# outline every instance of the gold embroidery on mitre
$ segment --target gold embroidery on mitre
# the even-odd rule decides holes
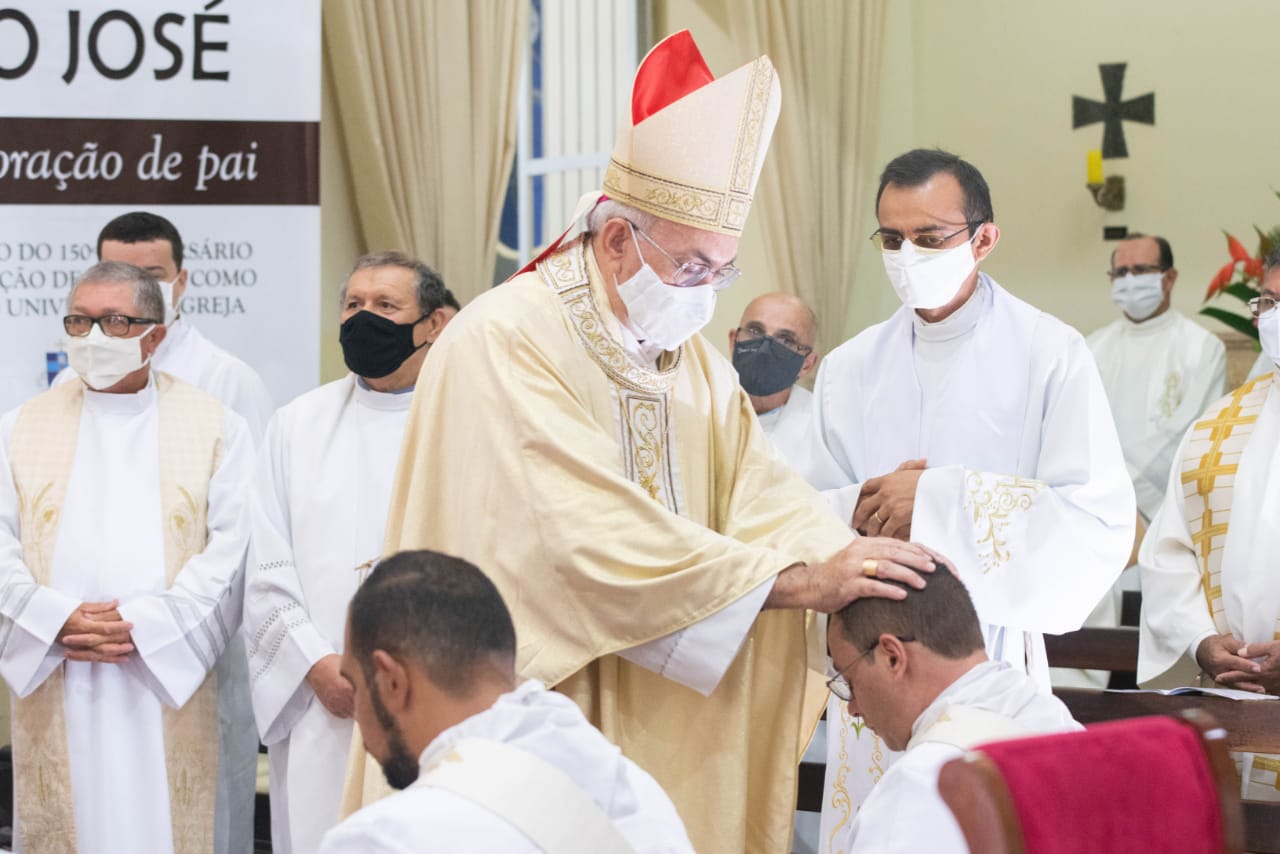
[[[1004,476],[987,479],[979,472],[968,472],[966,478],[966,509],[971,511],[974,525],[978,535],[977,543],[979,556],[982,561],[984,574],[1000,567],[1012,558],[1012,550],[1008,542],[1007,530],[1018,514],[1028,510],[1043,487],[1040,481],[1014,476]]]
[[[702,229],[740,233],[751,202],[750,193],[721,190],[643,171],[611,159],[606,170],[603,187],[605,194],[617,201],[634,206],[664,219]]]
[[[1201,586],[1209,612],[1219,632],[1227,632],[1221,585],[1221,560],[1229,525],[1231,500],[1239,459],[1251,435],[1271,383],[1272,374],[1267,374],[1235,390],[1208,410],[1208,416],[1193,425],[1182,461],[1180,481],[1183,489],[1185,515],[1192,543],[1201,562]],[[1226,493],[1218,500],[1209,500],[1215,492]]]
[[[749,197],[753,189],[759,144],[767,117],[767,105],[771,94],[775,73],[772,64],[767,57],[762,57],[753,64],[752,77],[747,92],[747,106],[740,116],[740,127],[734,160],[730,190]],[[741,222],[736,226],[741,229]]]

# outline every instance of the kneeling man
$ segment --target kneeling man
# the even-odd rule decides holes
[[[848,712],[873,729],[891,750],[906,751],[875,786],[847,830],[837,829],[832,849],[852,852],[968,852],[968,848],[950,810],[937,793],[937,776],[942,765],[975,745],[1033,734],[1081,729],[1060,700],[1042,691],[1030,677],[1005,662],[988,660],[978,617],[964,585],[951,572],[935,572],[922,590],[909,589],[904,600],[861,598],[848,605],[829,623],[828,639],[835,676],[827,683],[833,694],[848,705]]]
[[[515,684],[516,639],[512,619],[496,587],[477,567],[463,560],[428,551],[401,552],[380,563],[356,593],[350,605],[341,670],[354,689],[355,716],[369,753],[380,763],[390,786],[403,791],[365,807],[326,835],[320,852],[498,851],[507,852],[693,852],[675,807],[653,778],[628,759],[588,723],[576,703],[533,680]]]

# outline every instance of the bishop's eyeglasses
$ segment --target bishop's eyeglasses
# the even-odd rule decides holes
[[[732,264],[726,264],[713,271],[708,264],[694,260],[680,262],[669,253],[644,231],[628,220],[630,227],[669,260],[676,270],[669,279],[663,280],[667,284],[680,288],[708,285],[714,290],[720,291],[732,284],[741,274],[742,270]]]

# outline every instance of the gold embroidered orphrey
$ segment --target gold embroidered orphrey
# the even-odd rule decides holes
[[[1183,489],[1186,520],[1193,545],[1201,562],[1202,586],[1207,606],[1219,633],[1227,633],[1221,586],[1221,562],[1230,518],[1231,496],[1239,461],[1266,399],[1274,374],[1267,374],[1233,391],[1217,409],[1193,425],[1182,461],[1180,481]],[[1214,491],[1225,492],[1225,500],[1209,500]]]
[[[641,487],[649,496],[677,514],[683,515],[683,499],[675,485],[670,397],[683,355],[683,347],[662,357],[669,362],[665,368],[650,370],[634,363],[610,332],[592,294],[586,259],[586,241],[580,239],[576,244],[553,254],[538,264],[537,269],[546,284],[560,296],[565,314],[584,347],[611,382],[616,403],[615,424],[627,478]]]
[[[966,509],[970,510],[977,535],[977,548],[985,574],[999,568],[1012,558],[1012,550],[1008,542],[1007,530],[1017,514],[1029,510],[1036,497],[1043,488],[1043,482],[1015,476],[985,476],[981,473],[971,471],[966,474]]]
[[[1201,584],[1207,607],[1218,633],[1229,633],[1222,600],[1221,565],[1230,519],[1233,489],[1240,459],[1251,436],[1275,375],[1268,373],[1234,390],[1218,408],[1193,425],[1181,465],[1180,481],[1183,488],[1185,515],[1193,546],[1201,562]],[[1280,789],[1280,757],[1255,754],[1252,763],[1252,782]],[[1211,501],[1214,492],[1226,494]],[[1272,636],[1280,640],[1279,631]]]
[[[223,444],[223,408],[215,399],[164,374],[156,373],[161,500],[167,587],[171,586],[179,571],[207,542],[206,516],[208,481],[220,462]],[[22,557],[37,584],[48,585],[63,506],[75,456],[83,397],[83,383],[62,384],[24,404],[17,417],[10,442],[10,462],[19,504]],[[21,809],[19,843],[28,854],[73,854],[77,848],[65,720],[63,666],[59,666],[32,694],[13,703],[15,801]],[[213,671],[182,709],[163,708],[162,716],[175,854],[205,854],[212,851],[217,771],[217,691]]]

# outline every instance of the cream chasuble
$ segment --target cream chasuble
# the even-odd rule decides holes
[[[762,611],[707,697],[616,654],[678,632],[727,610],[794,562],[825,560],[849,542],[851,533],[769,447],[730,365],[700,335],[660,358],[657,369],[641,368],[626,355],[591,254],[576,240],[526,273],[478,298],[447,327],[427,359],[410,412],[384,552],[428,547],[471,560],[494,578],[515,618],[520,677],[538,679],[574,698],[594,723],[669,792],[700,852],[785,852],[789,846],[798,759],[821,709],[825,665],[820,621],[798,611]],[[372,765],[362,775],[372,794],[381,786],[381,771]]]
[[[161,373],[137,395],[101,394],[71,382],[36,397],[0,422],[7,446],[0,486],[0,629],[0,667],[14,694],[16,839],[23,852],[213,851],[218,764],[217,680],[210,672],[239,621],[243,558],[247,535],[240,501],[252,447],[242,420],[206,394]],[[79,602],[120,598],[120,615],[132,623],[136,650],[125,664],[65,662],[55,635]]]
[[[929,463],[917,486],[911,537],[954,560],[983,622],[988,654],[1029,674],[1048,692],[1049,678],[1042,634],[1076,630],[1117,578],[1131,551],[1136,515],[1133,492],[1098,372],[1080,334],[1011,295],[982,273],[974,297],[944,321],[931,325],[906,308],[836,349],[824,359],[815,386],[815,430],[834,464],[808,474],[848,524],[865,480],[894,471],[902,462],[923,458]],[[821,837],[823,852],[844,852],[839,843],[871,788],[896,756],[838,702],[828,703],[828,743],[827,783]]]
[[[1217,337],[1172,308],[1160,316],[1136,324],[1124,317],[1088,336],[1087,343],[1096,360],[1119,435],[1129,473],[1135,487],[1138,509],[1148,522],[1162,503],[1177,445],[1193,420],[1224,393],[1226,357],[1224,345]]]
[[[1170,477],[1167,496],[1144,539],[1139,556],[1143,591],[1138,678],[1142,684],[1157,680],[1189,684],[1198,671],[1193,652],[1207,635],[1229,633],[1246,644],[1280,640],[1280,579],[1275,571],[1275,550],[1272,538],[1280,512],[1280,393],[1271,374],[1252,380],[1209,407],[1186,434]],[[1280,757],[1242,754],[1243,796],[1280,801]],[[1200,674],[1200,681],[1211,684],[1207,676]]]
[[[304,678],[320,658],[342,651],[347,606],[359,583],[380,556],[396,462],[412,395],[374,392],[351,375],[303,395],[279,410],[270,423],[258,463],[255,491],[251,499],[252,533],[245,594],[245,633],[248,639],[253,699],[261,737],[269,749],[271,772],[272,840],[275,854],[314,854],[325,832],[337,822],[353,721],[333,717],[318,700]]]

